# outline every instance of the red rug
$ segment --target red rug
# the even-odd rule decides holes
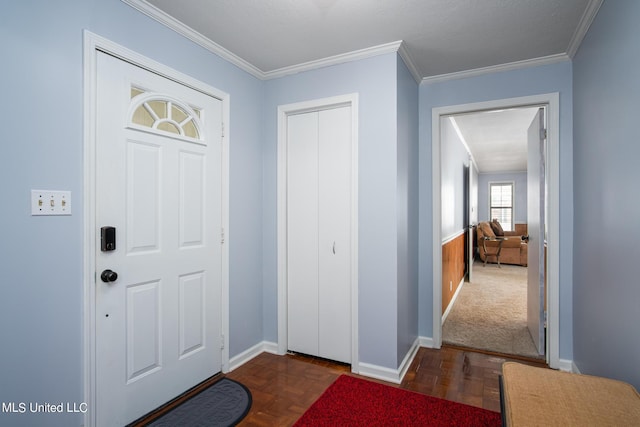
[[[499,413],[433,397],[410,391],[345,375],[341,375],[302,416],[293,427],[314,426],[457,426],[501,426],[501,417]]]

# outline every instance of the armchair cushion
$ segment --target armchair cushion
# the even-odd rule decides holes
[[[488,222],[483,222],[479,223],[478,228],[481,232],[481,238],[482,236],[486,237],[493,238],[495,237],[495,235],[491,227]]]
[[[490,224],[491,227],[496,236],[503,236],[506,234],[505,233],[501,225],[498,221],[497,219],[493,219],[493,220]]]

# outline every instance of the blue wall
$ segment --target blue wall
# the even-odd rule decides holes
[[[418,160],[419,146],[418,123],[418,86],[403,61],[398,57],[397,66],[397,127],[398,135],[397,139],[398,153],[397,163],[398,173],[397,197],[398,201],[398,278],[397,282],[398,290],[398,323],[397,354],[398,364],[402,361],[418,337],[418,267],[419,263],[418,254],[418,173],[419,167]]]
[[[454,128],[449,117],[441,119],[440,125],[441,143],[441,149],[440,153],[441,163],[441,236],[443,241],[456,235],[464,230],[464,209],[465,205],[464,188],[464,166],[469,166],[470,162],[469,154]]]
[[[0,106],[3,128],[3,152],[0,158],[0,192],[9,203],[3,208],[0,217],[5,227],[0,244],[0,255],[3,273],[0,303],[0,343],[0,402],[80,402],[84,401],[83,344],[83,275],[83,29],[87,29],[229,93],[231,98],[230,149],[230,240],[230,351],[232,356],[262,340],[262,260],[260,243],[262,239],[262,82],[208,52],[117,0],[69,0],[62,2],[25,1],[4,4],[0,16],[0,55],[5,58],[1,71],[4,101]],[[30,189],[71,190],[73,215],[65,217],[31,217],[30,212]],[[71,426],[82,424],[81,416],[72,414],[0,414],[0,425],[24,425]]]
[[[560,232],[560,358],[571,360],[572,354],[572,283],[573,241],[573,156],[572,115],[572,66],[569,61],[555,64],[512,71],[499,72],[480,76],[440,82],[424,83],[420,85],[420,258],[420,336],[433,337],[432,240],[432,152],[432,109],[438,107],[471,103],[556,92],[560,93],[560,220],[559,226]]]
[[[0,401],[58,401],[81,402],[84,398],[83,269],[83,33],[86,29],[230,94],[230,231],[230,353],[231,357],[261,342],[277,340],[275,238],[275,181],[276,105],[358,91],[360,98],[360,353],[362,362],[394,368],[417,333],[417,114],[417,84],[407,82],[408,72],[394,53],[265,82],[255,78],[117,0],[75,1],[60,3],[15,3],[0,16],[1,54],[13,61],[2,69],[7,101],[0,108],[5,124],[5,149],[0,166],[1,193],[15,202],[2,211],[2,222],[10,224],[0,242],[5,288],[0,308],[3,329],[0,337],[5,349],[0,355]],[[31,188],[72,190],[74,215],[66,217],[30,217],[29,198]],[[2,423],[21,425],[80,425],[80,415],[16,417],[2,413]],[[397,266],[400,243],[408,255],[402,267]],[[401,204],[397,194],[400,179],[407,188]],[[398,289],[399,267],[402,271],[402,288]],[[404,234],[398,238],[400,215]],[[397,115],[403,115],[403,123],[397,124]]]
[[[640,200],[638,196],[640,145],[638,141],[638,101],[640,97],[640,26],[640,1],[604,1],[574,60],[574,100],[575,228],[574,257],[574,360],[581,372],[621,379],[640,389],[640,338],[638,332],[640,321],[640,287],[638,283],[638,261],[640,234]]]
[[[0,28],[4,101],[0,106],[3,123],[3,154],[0,158],[0,191],[7,202],[0,214],[5,229],[0,245],[3,272],[1,304],[0,402],[80,402],[84,399],[83,320],[83,83],[82,32],[85,28],[230,94],[230,331],[231,357],[263,341],[277,341],[276,226],[276,109],[279,105],[358,91],[360,106],[359,201],[360,361],[395,369],[417,335],[432,337],[432,301],[431,110],[436,107],[555,92],[560,92],[560,358],[574,360],[583,372],[625,379],[640,389],[640,379],[635,361],[640,360],[640,346],[635,329],[640,322],[637,306],[640,296],[634,266],[640,227],[633,219],[640,215],[640,203],[634,186],[640,177],[634,161],[639,157],[634,112],[640,89],[637,77],[640,66],[637,22],[640,4],[634,1],[605,2],[571,66],[569,62],[437,83],[423,83],[417,90],[396,53],[262,82],[117,0],[69,0],[62,2],[14,2],[2,9]],[[74,215],[65,217],[31,217],[30,189],[72,190]],[[0,415],[0,425],[81,425],[80,415]],[[415,143],[419,123],[419,151]],[[582,231],[599,229],[597,234]]]
[[[489,182],[514,182],[514,223],[527,223],[527,172],[512,172],[510,173],[480,173],[478,179],[478,221],[488,221],[493,219],[489,217]]]
[[[357,92],[359,97],[359,349],[361,362],[392,368],[397,366],[397,255],[397,145],[396,111],[397,105],[396,70],[397,54],[391,53],[371,58],[310,71],[265,82],[265,113],[263,121],[265,138],[264,153],[264,221],[263,225],[264,259],[264,315],[265,341],[277,341],[277,315],[276,202],[277,106],[286,104]]]

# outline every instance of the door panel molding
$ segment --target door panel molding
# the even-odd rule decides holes
[[[278,263],[277,267],[278,299],[278,354],[286,354],[288,341],[287,326],[288,322],[287,315],[287,119],[289,115],[315,111],[319,111],[344,106],[351,106],[351,128],[352,132],[351,153],[351,243],[351,276],[350,280],[351,290],[351,356],[352,372],[358,373],[358,201],[358,93],[319,99],[278,106],[277,191],[277,253]]]
[[[84,152],[83,163],[84,167],[83,186],[83,284],[83,303],[84,307],[83,322],[84,345],[83,350],[83,379],[84,397],[88,410],[84,415],[84,425],[96,425],[96,342],[95,338],[96,324],[96,286],[98,282],[95,255],[97,226],[96,221],[96,178],[97,70],[97,52],[102,52],[222,101],[222,122],[229,124],[230,104],[230,95],[224,92],[89,31],[85,30],[83,34],[83,126]],[[222,372],[229,371],[229,313],[229,244],[223,244],[221,259],[222,275],[221,315],[220,324],[224,340],[222,354]],[[229,129],[227,125],[222,140],[222,201],[222,222],[225,233],[225,242],[229,242]]]
[[[550,367],[556,369],[560,368],[559,348],[559,187],[559,92],[495,100],[483,102],[437,107],[432,109],[432,228],[433,261],[432,278],[434,284],[442,283],[442,262],[440,249],[442,242],[441,219],[441,166],[440,155],[441,151],[440,124],[441,117],[456,114],[507,108],[543,106],[547,106],[548,122],[548,194],[548,215],[547,296],[547,337],[546,341],[547,353],[546,360]],[[440,348],[442,344],[442,320],[440,314],[442,310],[442,291],[440,286],[433,286],[433,348]]]

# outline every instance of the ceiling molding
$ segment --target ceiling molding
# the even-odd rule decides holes
[[[536,66],[547,65],[567,61],[571,59],[568,55],[563,53],[541,57],[492,66],[468,70],[457,72],[426,77],[422,78],[422,83],[432,83],[472,77],[493,73],[521,69]]]
[[[407,66],[410,72],[418,84],[440,82],[471,77],[498,72],[520,69],[533,66],[546,65],[571,60],[578,49],[600,7],[604,0],[590,0],[586,9],[565,53],[469,70],[432,76],[423,77],[417,68],[405,44],[401,41],[397,41],[286,67],[266,72],[262,70],[201,34],[144,0],[121,0],[126,4],[146,15],[255,77],[261,80],[268,80],[315,69],[363,59],[387,53],[397,52]]]
[[[239,57],[223,47],[212,41],[156,7],[143,0],[122,0],[123,2],[146,15],[182,35],[206,49],[233,64],[257,78],[264,79],[264,72],[245,60]]]
[[[163,11],[144,0],[121,0],[126,4],[139,11],[224,59],[255,77],[262,80],[268,80],[315,69],[347,62],[359,60],[387,53],[397,52],[401,49],[402,41],[397,41],[384,44],[308,62],[267,72],[262,70],[197,32]],[[400,54],[417,82],[419,82],[419,75],[406,50]]]
[[[272,79],[311,70],[347,62],[359,60],[388,53],[398,52],[402,44],[402,40],[388,43],[359,50],[337,55],[292,66],[282,68],[267,72],[263,72],[263,79]]]
[[[480,175],[493,175],[512,174],[516,174],[527,173],[527,169],[523,169],[525,170],[515,170],[499,171],[479,172],[477,173]]]
[[[479,168],[474,156],[468,145],[468,144],[461,131],[456,121],[455,116],[449,116],[450,121],[457,135],[464,147],[468,154],[470,160],[473,165],[479,174]]]
[[[418,85],[421,83],[422,77],[417,68],[407,48],[406,47],[406,43],[403,42],[400,46],[398,52],[403,61],[409,70],[409,71]]]
[[[567,49],[567,54],[570,58],[574,57],[589,29],[603,2],[603,0],[590,0],[590,1],[582,16],[579,24],[571,39]]]

